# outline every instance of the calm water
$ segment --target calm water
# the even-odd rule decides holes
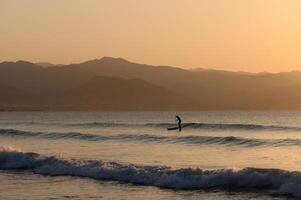
[[[145,199],[280,199],[301,197],[301,112],[1,112],[0,120],[0,199]],[[184,124],[183,132],[173,131],[167,131],[167,127],[175,126],[175,114],[181,116]]]

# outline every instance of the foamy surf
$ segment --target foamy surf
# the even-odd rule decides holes
[[[51,156],[45,156],[34,153],[21,152],[10,150],[0,150],[0,170],[30,170],[34,173],[43,175],[56,176],[73,176],[82,177],[105,181],[108,180],[140,185],[144,185],[179,190],[219,189],[238,190],[251,189],[265,191],[270,194],[285,195],[289,195],[295,197],[301,197],[301,173],[286,171],[278,169],[267,169],[247,168],[239,170],[224,169],[218,170],[207,170],[187,168],[173,169],[169,167],[151,166],[142,166],[131,164],[127,164],[112,162],[106,162],[95,160],[83,160],[69,159],[69,160]]]

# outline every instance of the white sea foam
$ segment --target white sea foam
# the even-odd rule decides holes
[[[122,164],[114,162],[104,162],[96,160],[69,160],[51,156],[44,156],[34,153],[29,153],[7,150],[2,150],[0,153],[0,170],[30,170],[37,174],[55,176],[72,176],[85,177],[103,181],[107,180],[124,182],[132,184],[154,186],[162,188],[194,190],[197,189],[238,189],[243,191],[245,189],[258,189],[280,195],[290,195],[296,197],[301,197],[301,172],[291,172],[278,169],[267,169],[247,168],[239,170],[224,169],[218,170],[207,170],[187,168],[177,169],[171,169],[170,167],[148,166],[141,166],[130,164]]]

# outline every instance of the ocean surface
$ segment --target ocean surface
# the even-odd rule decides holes
[[[301,198],[301,112],[182,112],[0,112],[0,199],[8,200],[73,199],[145,199],[203,199],[216,200],[232,199],[236,200],[249,199],[288,199]],[[183,125],[182,131],[167,131],[167,128],[175,126],[175,115],[179,115],[182,119]]]

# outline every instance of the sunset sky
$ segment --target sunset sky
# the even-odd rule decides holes
[[[0,61],[7,61],[26,60],[34,62],[40,62],[45,61],[64,64],[80,62],[105,56],[122,57],[135,62],[159,65],[169,65],[187,68],[198,67],[251,72],[268,71],[272,72],[296,70],[301,70],[301,0],[295,0],[156,0],[0,0]]]

